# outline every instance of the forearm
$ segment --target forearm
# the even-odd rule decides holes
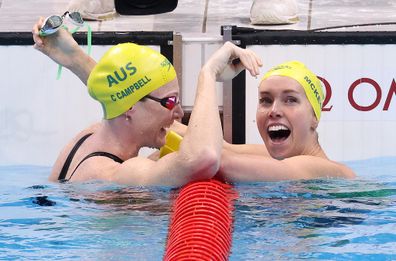
[[[229,151],[223,151],[221,163],[220,172],[224,179],[230,182],[248,182],[271,181],[310,179],[327,178],[331,177],[336,178],[352,178],[356,175],[347,167],[320,157],[303,155],[292,157],[282,160],[277,160],[270,157],[265,157],[256,155],[240,154],[236,154]]]
[[[177,133],[181,136],[184,137],[187,131],[188,126],[187,126],[180,122],[176,121],[173,121],[175,122],[171,125],[170,130],[171,130]]]
[[[299,171],[282,161],[269,157],[257,155],[241,154],[234,153],[229,151],[223,150],[221,161],[220,173],[225,180],[232,183],[245,182],[279,181],[284,180],[292,180],[302,178],[298,176]]]
[[[193,111],[190,118],[189,123],[185,137],[190,140],[189,144],[194,151],[202,150],[202,147],[211,148],[215,151],[217,156],[220,157],[223,139],[217,100],[215,75],[213,75],[210,71],[203,68],[200,72],[198,82],[197,92]]]
[[[258,181],[257,174],[252,172],[256,172],[256,168],[250,169],[248,164],[246,167],[242,159],[246,156],[231,152],[232,151],[223,150],[220,168],[219,173],[224,180],[231,183],[248,182],[254,182]]]
[[[270,157],[265,145],[263,144],[231,144],[224,141],[223,144],[223,150],[226,150],[234,153],[241,154],[255,155],[262,156]]]
[[[78,77],[86,86],[88,78],[92,70],[96,64],[96,62],[93,58],[88,55],[81,49],[78,53],[73,56],[73,61],[67,68],[72,72]]]
[[[202,69],[199,76],[196,98],[193,110],[190,118],[188,127],[179,150],[180,156],[183,160],[183,165],[189,169],[187,173],[195,173],[194,175],[205,173],[206,177],[211,177],[215,175],[219,169],[222,145],[222,132],[217,102],[215,80],[212,74]]]

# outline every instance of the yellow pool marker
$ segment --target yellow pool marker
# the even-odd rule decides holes
[[[178,150],[181,142],[183,138],[180,135],[173,131],[169,131],[166,136],[166,142],[164,146],[160,148],[160,157],[162,157],[172,152],[174,152]]]

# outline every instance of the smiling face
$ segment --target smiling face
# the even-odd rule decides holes
[[[179,103],[171,109],[166,108],[159,102],[148,98],[144,98],[136,104],[136,111],[139,111],[139,115],[134,116],[141,126],[144,133],[144,146],[155,148],[159,148],[165,144],[166,131],[175,120],[180,120],[184,114],[180,104]],[[150,93],[150,96],[161,99],[166,97],[175,96],[179,101],[179,89],[177,79],[176,79]]]
[[[274,158],[281,159],[299,155],[310,154],[310,152],[318,144],[316,130],[318,123],[312,108],[301,85],[295,80],[289,77],[281,76],[272,76],[260,82],[259,91],[259,100],[256,115],[257,125],[261,136],[270,154]]]

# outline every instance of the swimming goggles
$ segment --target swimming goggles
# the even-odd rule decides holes
[[[157,98],[150,95],[146,95],[145,98],[148,98],[155,101],[160,103],[161,105],[169,110],[172,110],[175,106],[179,104],[179,102],[176,96],[172,96],[161,98]]]
[[[50,16],[45,19],[42,27],[39,32],[39,36],[47,36],[52,34],[58,31],[62,27],[66,29],[72,34],[78,31],[80,27],[87,26],[87,52],[89,56],[91,54],[92,38],[92,32],[91,28],[88,23],[84,22],[83,18],[79,12],[72,12],[66,11],[62,16],[54,15]],[[64,25],[65,17],[69,21],[76,26],[73,30],[69,31],[68,27]],[[61,77],[62,65],[59,65],[58,69],[57,80]]]
[[[40,30],[40,36],[44,36],[52,34],[59,30],[63,24],[65,17],[66,19],[67,17],[70,22],[78,27],[80,27],[84,26],[84,22],[79,12],[72,12],[66,11],[62,16],[54,15],[47,17],[44,21],[44,25]]]

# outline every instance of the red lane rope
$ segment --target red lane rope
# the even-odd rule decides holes
[[[230,252],[232,239],[233,211],[233,201],[238,197],[237,193],[232,186],[215,179],[211,179],[203,181],[193,182],[186,185],[181,189],[173,205],[164,257],[164,261],[183,260],[228,260]]]

